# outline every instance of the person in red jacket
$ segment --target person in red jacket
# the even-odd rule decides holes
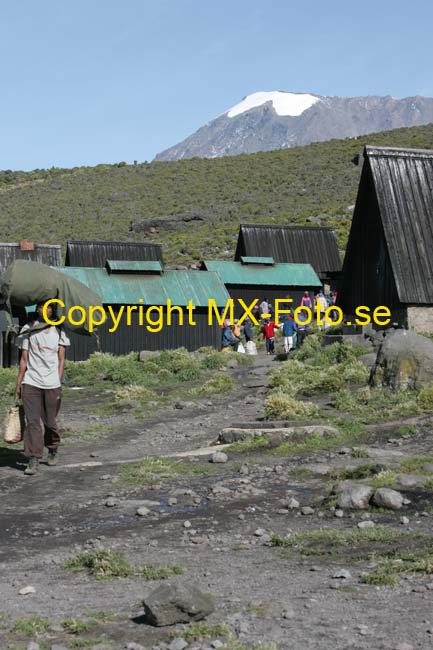
[[[266,319],[263,326],[263,337],[266,342],[266,346],[267,354],[275,354],[275,330],[281,327],[274,322],[268,319]]]

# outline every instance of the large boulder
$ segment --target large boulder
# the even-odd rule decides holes
[[[345,509],[349,508],[358,509],[364,509],[368,508],[370,499],[374,492],[373,488],[367,485],[351,484],[345,485],[347,486],[342,485],[334,487],[334,492],[338,494],[336,505],[338,509]]]
[[[378,506],[387,508],[392,509],[400,509],[403,505],[403,495],[399,492],[395,490],[388,488],[382,488],[376,489],[373,499],[373,503]]]
[[[394,389],[421,388],[433,382],[433,341],[410,330],[388,330],[379,350],[375,366],[372,372],[371,383],[376,386],[389,386]]]
[[[174,625],[178,623],[188,623],[201,620],[213,612],[214,608],[213,600],[210,595],[204,593],[194,584],[185,584],[165,583],[153,591],[143,602],[144,609],[147,622],[155,626],[165,626]]]

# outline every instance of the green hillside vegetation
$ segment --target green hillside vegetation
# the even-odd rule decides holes
[[[233,256],[239,223],[248,222],[302,225],[312,225],[309,217],[320,217],[320,224],[336,228],[341,249],[345,246],[350,226],[351,212],[348,208],[355,203],[361,167],[354,166],[350,160],[368,144],[433,149],[433,124],[421,127],[405,128],[356,138],[324,142],[297,148],[215,159],[195,159],[173,162],[157,162],[128,165],[123,163],[66,169],[35,170],[31,172],[0,171],[0,220],[4,241],[16,241],[25,237],[40,243],[65,243],[67,239],[109,239],[131,241],[153,241],[163,244],[166,263],[184,264],[207,257],[229,258]],[[190,213],[202,215],[206,221],[187,224],[173,230],[161,226],[152,234],[131,232],[129,224],[145,219],[153,219],[163,216]]]

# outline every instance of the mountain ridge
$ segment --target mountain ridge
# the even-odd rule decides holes
[[[392,130],[398,128],[424,125],[433,122],[433,98],[423,97],[419,95],[402,99],[377,95],[354,97],[322,96],[312,93],[291,93],[283,91],[264,91],[248,95],[235,105],[214,119],[209,121],[185,139],[157,154],[154,161],[172,161],[196,157],[213,158],[289,148],[330,140],[366,135],[375,132]]]

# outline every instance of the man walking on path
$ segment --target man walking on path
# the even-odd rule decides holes
[[[38,318],[30,325],[25,325],[17,338],[17,345],[22,350],[15,394],[15,399],[22,397],[26,423],[24,438],[24,453],[29,462],[24,474],[29,475],[36,475],[45,445],[48,449],[48,466],[56,465],[58,458],[57,454],[60,438],[56,419],[61,405],[61,383],[64,367],[65,347],[69,346],[70,342],[64,331],[46,323],[45,328],[43,312],[45,301],[37,305]],[[53,309],[49,305],[46,310],[48,319],[53,319]]]

